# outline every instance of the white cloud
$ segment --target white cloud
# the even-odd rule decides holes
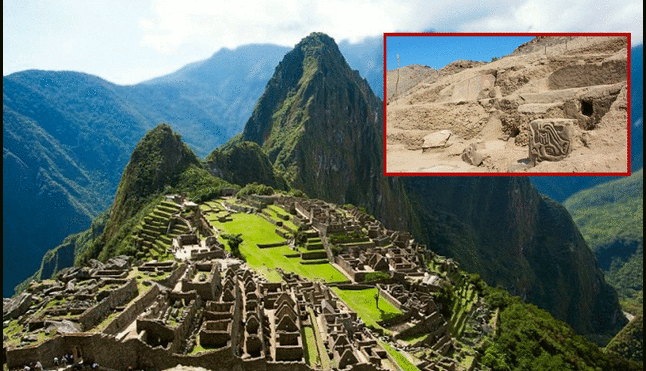
[[[360,42],[367,37],[381,36],[383,32],[420,32],[432,29],[441,32],[633,32],[633,45],[643,42],[643,2],[636,0],[594,0],[565,2],[560,0],[496,0],[492,1],[414,0],[405,2],[392,0],[291,0],[277,1],[255,0],[247,1],[149,0],[145,1],[115,0],[36,2],[8,0],[3,3],[3,74],[34,68],[50,70],[75,70],[94,74],[119,83],[132,83],[149,77],[153,71],[163,71],[208,57],[223,47],[233,48],[250,43],[271,43],[290,47],[313,31],[325,32],[338,41]]]
[[[643,3],[639,1],[613,1],[601,0],[566,2],[559,0],[528,0],[522,3],[506,0],[483,3],[479,1],[456,2],[450,1],[429,2],[418,0],[406,2],[391,0],[371,0],[348,1],[337,0],[321,1],[316,0],[302,1],[297,0],[275,1],[256,0],[244,2],[228,1],[203,2],[195,0],[186,0],[179,2],[164,0],[152,0],[153,18],[140,18],[140,29],[145,32],[140,44],[166,54],[176,53],[180,46],[186,44],[206,44],[215,51],[222,47],[234,48],[248,43],[274,43],[291,47],[311,31],[327,32],[339,42],[343,40],[358,42],[366,37],[379,35],[385,32],[420,32],[431,28],[437,31],[460,32],[633,32],[633,44],[641,43],[643,35]]]
[[[501,12],[486,14],[480,19],[468,22],[461,23],[459,30],[466,32],[609,32],[632,32],[632,45],[642,44],[643,40],[643,1],[614,1],[600,0],[565,2],[561,0],[528,0],[521,4],[509,6]]]

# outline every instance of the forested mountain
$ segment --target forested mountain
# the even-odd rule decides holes
[[[618,291],[620,299],[625,309],[633,313],[641,312],[643,304],[643,169],[631,176],[605,183],[577,193],[566,200],[563,204],[569,211],[591,249],[595,254],[600,268],[604,271],[607,281]]]

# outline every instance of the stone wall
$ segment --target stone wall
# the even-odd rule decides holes
[[[354,269],[349,262],[346,261],[343,257],[339,256],[338,255],[335,259],[337,265],[339,265],[347,274],[355,282],[359,282],[359,281],[356,276],[357,272]],[[359,277],[362,278],[364,277]]]
[[[290,238],[290,236],[286,233],[279,229],[275,229],[275,233],[284,238]]]
[[[188,270],[187,274],[182,283],[182,291],[188,291],[195,290],[200,297],[204,300],[215,300],[217,295],[219,295],[218,288],[220,281],[219,272],[219,266],[214,264],[212,265],[208,273],[204,271],[204,267],[197,266]],[[207,281],[202,282],[193,282],[191,275],[194,274],[198,275],[203,273],[208,275]]]
[[[258,243],[257,246],[262,249],[265,248],[277,247],[287,245],[287,242],[285,241],[281,241],[283,242],[269,243],[264,244],[262,243]]]
[[[215,351],[201,352],[195,355],[186,355],[172,354],[160,347],[154,348],[138,339],[130,339],[124,342],[119,342],[112,336],[100,333],[79,333],[58,336],[37,346],[7,350],[6,360],[9,369],[20,368],[31,362],[40,361],[45,368],[53,368],[53,357],[59,357],[66,353],[71,353],[76,349],[89,360],[93,360],[103,367],[118,370],[122,370],[131,367],[139,369],[145,368],[166,369],[180,365],[206,368],[215,370],[230,371],[241,369],[255,371],[315,371],[302,362],[272,362],[262,358],[246,361],[234,356],[230,347],[226,347]],[[353,365],[352,371],[377,371],[374,366],[367,364]]]
[[[315,251],[301,252],[300,256],[302,260],[313,259],[326,259],[327,257],[327,253],[323,250],[318,250],[320,251]]]
[[[11,349],[7,351],[7,365],[10,369],[19,368],[31,362],[40,361],[45,368],[53,368],[53,357],[60,357],[66,353],[72,353],[77,350],[88,360],[95,361],[103,367],[119,370],[123,370],[131,367],[139,369],[146,368],[164,369],[173,367],[181,364],[187,366],[200,366],[208,369],[227,370],[241,369],[260,370],[266,369],[266,360],[260,363],[254,362],[251,368],[247,368],[245,363],[239,358],[233,356],[230,348],[202,353],[193,356],[172,354],[160,347],[154,348],[137,339],[131,339],[124,342],[117,341],[113,336],[102,334],[79,333],[59,336],[37,346],[18,349]]]
[[[106,334],[116,335],[124,329],[131,323],[136,320],[137,316],[150,306],[160,292],[159,286],[153,285],[148,292],[131,304],[111,322],[106,327],[102,332]]]
[[[181,323],[177,327],[173,329],[174,333],[174,339],[169,350],[173,353],[177,353],[182,347],[190,333],[192,326],[198,307],[199,301],[201,300],[197,297],[189,303],[188,308]]]
[[[276,359],[285,360],[299,360],[303,358],[303,347],[299,345],[293,345],[289,346],[285,345],[276,345]]]
[[[158,283],[166,287],[173,288],[174,288],[179,280],[184,274],[188,266],[186,263],[182,263],[178,268],[174,270],[172,274],[164,280],[160,280]]]
[[[133,278],[124,285],[111,292],[109,296],[95,306],[88,309],[79,316],[78,320],[84,330],[90,329],[96,325],[112,311],[116,307],[138,295],[137,281]]]
[[[168,351],[170,352],[169,345],[175,340],[175,334],[172,329],[159,321],[155,319],[138,318],[136,321],[136,329],[137,333],[146,332],[145,337],[147,343],[151,344],[160,345]]]
[[[379,292],[380,296],[387,300],[388,302],[397,308],[397,309],[402,310],[402,305],[400,301],[395,298],[389,293],[385,290],[379,285],[377,285],[377,288]]]

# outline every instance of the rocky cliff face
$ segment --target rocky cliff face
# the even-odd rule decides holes
[[[351,203],[364,206],[368,211],[381,217],[386,225],[393,227],[406,227],[410,218],[401,206],[406,199],[398,180],[383,178],[382,115],[381,102],[373,93],[366,81],[348,66],[333,39],[324,34],[313,33],[298,44],[280,63],[245,127],[242,139],[259,143],[277,170],[283,172],[293,187],[301,189],[311,196],[340,204]]]

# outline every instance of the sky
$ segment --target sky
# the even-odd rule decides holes
[[[493,57],[500,57],[510,54],[520,45],[534,38],[530,36],[515,37],[503,36],[484,36],[480,37],[460,36],[434,36],[423,34],[418,34],[414,36],[387,36],[386,41],[387,70],[397,69],[397,56],[399,56],[399,67],[415,64],[428,66],[437,70],[456,60],[468,60],[490,62]]]
[[[246,44],[270,43],[290,47],[313,31],[326,32],[338,42],[360,42],[366,38],[394,32],[423,32],[431,30],[439,32],[632,32],[633,46],[643,42],[643,2],[636,0],[592,0],[564,2],[560,0],[498,0],[485,2],[470,0],[458,2],[451,0],[426,1],[366,0],[355,1],[341,0],[236,1],[156,0],[57,0],[47,1],[25,0],[3,0],[3,75],[27,69],[70,70],[93,74],[118,84],[132,84],[170,73],[189,63],[206,59],[222,48],[234,48]]]

